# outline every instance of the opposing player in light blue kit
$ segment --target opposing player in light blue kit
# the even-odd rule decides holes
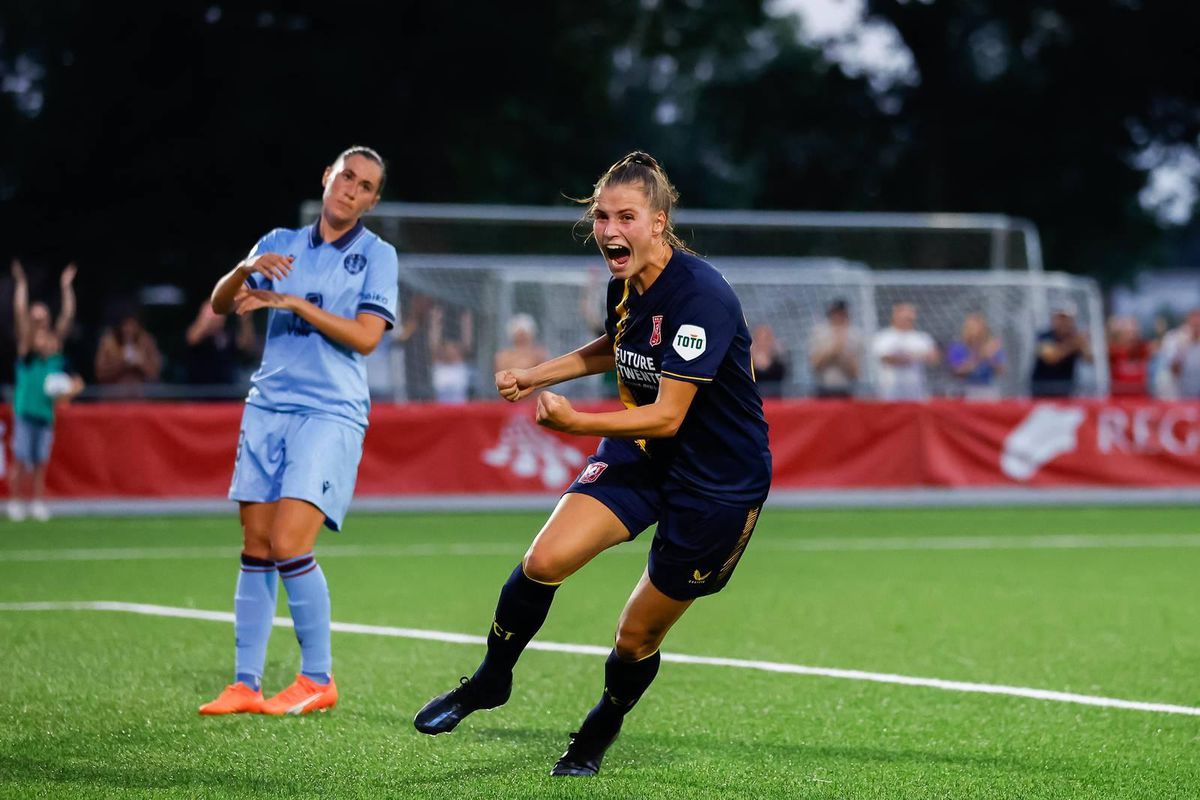
[[[244,542],[235,598],[236,665],[234,682],[199,712],[208,715],[236,713],[301,714],[333,707],[339,697],[332,673],[329,594],[326,579],[312,552],[322,525],[339,531],[352,497],[370,408],[365,360],[395,321],[399,265],[394,248],[366,229],[360,218],[377,204],[387,175],[384,161],[373,149],[357,146],[344,151],[324,173],[322,210],[320,219],[301,229],[276,229],[262,237],[242,262],[217,282],[210,301],[218,314],[269,309],[267,338],[261,366],[253,377],[240,431],[230,497],[239,503]],[[264,701],[261,680],[276,601],[278,576],[282,578],[301,651],[301,671],[293,685]]]

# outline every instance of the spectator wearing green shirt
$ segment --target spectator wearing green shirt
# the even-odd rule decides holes
[[[56,404],[70,399],[83,390],[83,381],[78,375],[66,375],[62,346],[72,323],[75,311],[73,283],[76,272],[75,264],[68,265],[61,274],[62,305],[58,319],[52,326],[49,308],[43,303],[29,303],[28,283],[21,262],[14,260],[11,267],[14,284],[14,320],[17,348],[12,438],[13,466],[7,511],[10,521],[23,521],[27,515],[23,492],[26,484],[31,483],[28,515],[39,521],[49,520],[49,512],[44,500],[45,478],[52,445]]]

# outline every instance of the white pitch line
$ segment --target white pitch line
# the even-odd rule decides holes
[[[0,561],[29,562],[131,560],[180,560],[237,558],[241,548],[235,545],[199,547],[93,548],[10,550],[0,550]],[[318,547],[317,556],[324,557],[439,557],[509,555],[522,553],[528,544],[484,543],[419,544],[396,546],[334,545]]]
[[[761,548],[782,551],[894,551],[917,550],[1010,550],[1033,549],[1096,549],[1200,547],[1200,534],[1191,533],[1167,534],[1074,534],[1018,536],[871,537],[780,540],[770,540],[759,543]]]
[[[957,692],[1010,696],[1031,699],[1137,711],[1200,716],[1200,707],[1137,701],[1032,688],[956,681],[844,669],[817,667],[777,662],[663,653],[662,660],[672,662],[900,685],[924,687]],[[0,603],[0,611],[112,611],[154,616],[224,622],[234,622],[233,613],[146,604],[109,601],[70,601],[56,602]],[[396,627],[333,622],[330,629],[337,632],[422,640],[458,644],[486,645],[486,637],[448,632]],[[611,648],[592,645],[532,641],[527,649],[582,655],[608,656]],[[293,627],[291,618],[274,617],[274,626]]]
[[[1200,547],[1200,534],[1188,533],[1164,534],[1074,534],[1023,536],[867,537],[840,537],[781,539],[767,538],[752,544],[754,552],[852,552],[1100,549],[1189,548]],[[0,550],[0,562],[13,562],[182,560],[236,558],[239,548],[235,545],[197,547],[95,548]],[[318,547],[318,557],[457,557],[519,555],[527,546],[527,542],[464,543],[425,543],[397,546],[333,545]],[[643,555],[639,548],[614,548],[610,553]]]

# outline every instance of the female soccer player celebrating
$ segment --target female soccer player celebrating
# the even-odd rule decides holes
[[[501,706],[510,697],[513,669],[521,653],[544,622],[558,585],[602,551],[633,538],[657,521],[647,567],[620,616],[613,649],[606,663],[604,692],[553,769],[552,775],[594,775],[629,712],[658,673],[662,639],[696,597],[719,592],[727,583],[751,535],[770,484],[771,464],[766,425],[751,366],[749,336],[740,304],[731,287],[715,269],[686,249],[672,231],[671,212],[678,195],[660,166],[652,157],[636,151],[614,164],[595,184],[586,215],[610,271],[605,334],[579,349],[529,369],[509,369],[496,374],[497,390],[508,401],[517,401],[535,391],[574,378],[615,369],[625,410],[605,413],[579,413],[561,396],[545,391],[537,399],[536,419],[543,426],[572,434],[604,436],[598,450],[564,496],[501,591],[483,663],[455,689],[430,701],[414,718],[416,729],[429,734],[448,732],[473,711]]]
[[[312,553],[321,525],[339,530],[352,498],[370,404],[364,360],[395,320],[399,265],[394,248],[364,228],[360,218],[378,202],[386,175],[383,159],[372,148],[351,147],[324,171],[322,213],[316,222],[299,230],[277,229],[262,237],[244,260],[217,282],[210,301],[216,314],[270,308],[263,362],[253,377],[240,431],[230,498],[239,502],[244,543],[235,597],[236,680],[199,712],[211,715],[245,712],[302,714],[335,706],[338,696],[332,673],[329,594],[326,580]],[[261,679],[276,601],[277,575],[282,578],[301,651],[302,669],[294,684],[267,700],[262,699]]]

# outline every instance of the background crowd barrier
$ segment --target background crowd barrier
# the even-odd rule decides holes
[[[1200,488],[1200,403],[1112,400],[893,403],[798,400],[767,403],[777,490],[1033,487]],[[582,468],[597,440],[552,433],[533,424],[534,406],[528,401],[514,406],[506,403],[379,405],[373,410],[357,485],[359,497],[548,494],[562,490]],[[242,408],[240,403],[75,404],[60,411],[47,490],[51,498],[219,498],[225,496],[233,467]],[[11,408],[3,411],[7,431],[11,431]],[[584,409],[610,408],[603,404],[583,404]]]

